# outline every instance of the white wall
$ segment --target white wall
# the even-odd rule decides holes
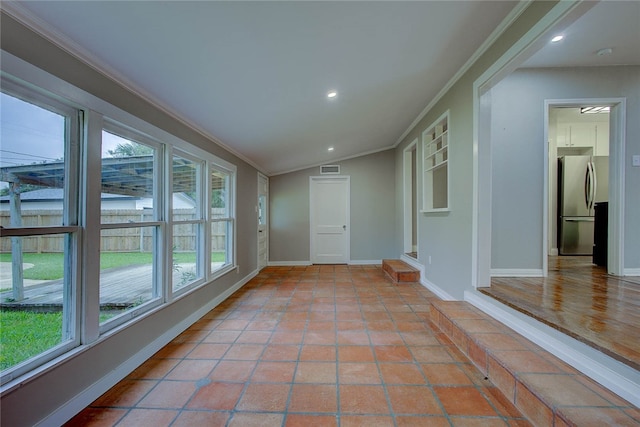
[[[624,224],[625,254],[624,269],[638,269],[640,265],[640,168],[631,166],[631,156],[640,152],[640,67],[625,66],[621,67],[598,67],[567,69],[532,69],[518,70],[492,88],[492,269],[542,269],[543,221],[543,167],[546,160],[544,156],[544,100],[549,99],[627,98],[625,165],[625,220]]]

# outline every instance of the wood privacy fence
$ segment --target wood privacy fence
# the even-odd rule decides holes
[[[101,252],[148,252],[152,250],[153,244],[153,227],[134,227],[130,228],[106,229],[101,231]],[[22,238],[23,252],[28,253],[39,253],[64,252],[64,235],[45,235]],[[196,248],[197,225],[191,224],[178,224],[173,226],[173,244],[175,252],[194,252]],[[22,226],[26,227],[41,226],[54,226],[62,224],[62,212],[58,210],[24,210],[22,214]],[[132,209],[130,210],[110,210],[102,212],[102,223],[128,223],[152,220],[150,213]],[[211,236],[211,247],[213,252],[224,251],[226,246],[226,222],[213,222]],[[189,209],[174,210],[174,221],[193,219],[193,210]],[[3,237],[0,241],[0,252],[5,253],[11,252],[11,239]],[[7,227],[10,223],[9,211],[1,211],[0,216],[0,225]],[[220,217],[225,210],[220,209]]]

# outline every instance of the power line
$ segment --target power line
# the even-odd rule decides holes
[[[0,152],[4,152],[14,154],[21,155],[27,157],[38,158],[48,160],[58,160],[54,158],[41,156],[30,154],[18,152],[7,150],[0,149]]]

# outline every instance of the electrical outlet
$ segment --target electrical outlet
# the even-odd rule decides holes
[[[636,167],[640,167],[640,155],[633,155],[632,158],[632,166]]]

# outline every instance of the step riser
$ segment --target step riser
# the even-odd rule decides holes
[[[634,420],[624,411],[634,411],[633,406],[584,376],[489,316],[474,309],[468,310],[466,302],[439,301],[431,304],[430,319],[471,361],[534,426],[627,425],[636,425]],[[526,357],[542,358],[553,365],[546,371],[527,372],[526,366],[516,359]],[[564,394],[560,399],[557,392],[549,394],[549,387],[555,390],[562,390]],[[567,387],[568,383],[579,384],[577,389]],[[604,414],[612,417],[607,421],[599,418]],[[496,339],[499,334],[503,336],[500,340]],[[490,346],[487,342],[495,343]]]
[[[383,270],[394,283],[406,283],[419,282],[420,278],[420,274],[419,271],[400,260],[383,260],[383,264],[382,266]]]

